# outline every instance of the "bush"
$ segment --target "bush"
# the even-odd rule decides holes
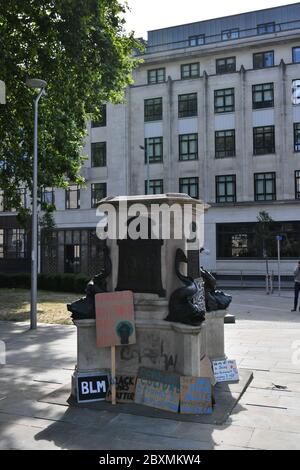
[[[90,277],[82,274],[42,274],[44,273],[38,275],[38,288],[41,290],[61,292],[84,293],[86,286],[90,279]],[[12,274],[0,273],[0,288],[18,288],[29,289],[31,284],[31,277],[29,273],[20,273]]]

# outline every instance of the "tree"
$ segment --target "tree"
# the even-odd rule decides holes
[[[21,186],[32,190],[33,126],[33,102],[36,92],[25,85],[26,78],[42,78],[48,82],[47,95],[40,103],[39,120],[39,180],[40,196],[43,187],[63,187],[67,180],[78,183],[83,181],[78,174],[84,158],[81,154],[87,119],[100,119],[101,105],[105,102],[122,102],[124,89],[131,81],[131,74],[138,61],[133,57],[133,50],[141,46],[132,34],[125,34],[123,15],[127,9],[117,0],[7,0],[0,3],[0,64],[1,78],[7,85],[7,103],[0,107],[0,188],[4,191],[10,206],[19,209],[22,214],[20,197],[18,191]]]
[[[260,249],[262,249],[263,256],[266,261],[266,270],[267,276],[269,273],[269,267],[268,260],[271,255],[274,242],[274,231],[273,229],[274,225],[274,221],[266,211],[260,211],[257,219],[258,223],[255,229],[255,240],[258,245]]]

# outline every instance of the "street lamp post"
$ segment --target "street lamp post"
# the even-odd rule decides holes
[[[38,227],[37,204],[38,170],[38,106],[40,99],[45,93],[45,89],[48,83],[43,80],[37,79],[27,79],[26,85],[40,90],[34,102],[34,145],[33,168],[33,177],[32,200],[32,231],[31,264],[31,303],[30,328],[34,331],[37,327],[37,268],[38,246]]]

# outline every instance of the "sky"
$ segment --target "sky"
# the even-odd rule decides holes
[[[298,1],[288,0],[209,0],[206,2],[202,0],[184,0],[183,2],[178,0],[127,0],[131,11],[127,13],[126,17],[127,25],[126,29],[129,31],[135,31],[137,37],[143,37],[147,40],[147,31],[155,29],[199,21],[214,18],[272,7],[277,6],[298,3]]]

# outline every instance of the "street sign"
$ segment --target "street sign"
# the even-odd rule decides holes
[[[284,237],[280,235],[278,235],[277,237],[276,235],[276,240],[279,241],[283,241]]]

